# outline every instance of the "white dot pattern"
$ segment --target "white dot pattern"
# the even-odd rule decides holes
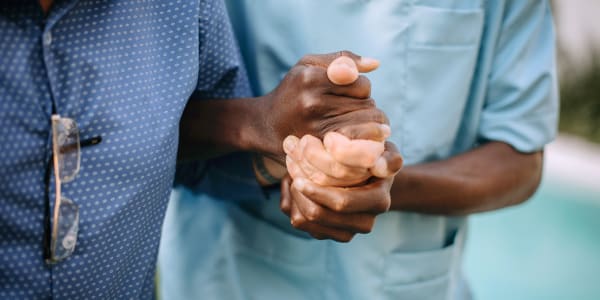
[[[144,1],[94,0],[58,0],[45,19],[36,0],[11,0],[0,3],[0,152],[2,156],[0,160],[0,299],[148,299],[153,297],[155,263],[162,221],[173,179],[178,141],[178,123],[188,98],[195,93],[194,99],[228,98],[248,95],[249,90],[224,7],[220,0],[148,0]],[[73,255],[63,262],[48,267],[43,260],[45,216],[54,208],[54,174],[47,171],[51,165],[51,138],[50,115],[54,112],[78,122],[81,139],[101,135],[102,143],[81,149],[81,170],[75,181],[63,184],[62,193],[78,204],[80,209],[79,237]]]

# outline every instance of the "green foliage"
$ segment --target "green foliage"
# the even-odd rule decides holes
[[[580,75],[575,76],[571,78],[566,77],[561,83],[561,112],[559,126],[560,131],[585,137],[592,141],[600,143],[600,54],[592,62],[589,68]]]

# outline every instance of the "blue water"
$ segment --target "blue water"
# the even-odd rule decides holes
[[[490,300],[501,299],[552,300],[550,299],[600,300],[600,194],[564,185],[559,182],[544,181],[538,193],[530,200],[521,206],[475,216],[470,219],[469,236],[466,248],[465,269],[476,299]]]

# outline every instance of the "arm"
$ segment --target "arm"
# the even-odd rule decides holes
[[[391,210],[411,211],[429,214],[456,215],[492,210],[521,203],[530,197],[536,190],[540,182],[542,170],[542,152],[520,153],[504,142],[489,142],[473,150],[445,160],[404,167],[395,175],[391,189]],[[291,167],[288,162],[288,169],[293,178],[309,178],[307,185],[321,189],[339,186],[341,181],[351,182],[355,179],[361,181],[375,173],[382,178],[392,175],[400,168],[401,162],[397,156],[385,156],[393,152],[384,153],[385,171],[375,172],[375,169],[362,169],[362,173],[356,171],[359,166],[349,166],[348,162],[355,162],[354,155],[349,149],[359,152],[367,153],[374,152],[361,141],[346,139],[338,135],[327,134],[324,145],[317,139],[309,136],[303,137],[296,147],[286,151],[293,163]],[[324,198],[315,199],[319,202],[332,201],[325,194]]]
[[[518,152],[508,145],[501,142],[490,142],[474,150],[447,160],[406,167],[397,174],[391,191],[392,199],[391,210],[411,211],[429,214],[462,215],[477,212],[493,210],[521,203],[528,199],[536,190],[540,182],[542,170],[542,151],[527,154]]]
[[[178,157],[178,162],[196,159],[206,159],[237,150],[259,150],[253,141],[258,140],[260,136],[262,115],[260,108],[262,101],[258,98],[243,98],[239,99],[217,100],[190,101],[184,111],[180,123],[180,135]]]
[[[523,202],[535,192],[541,178],[542,162],[542,147],[555,136],[558,111],[558,103],[555,66],[554,35],[551,12],[547,1],[508,1],[500,7],[497,3],[488,3],[488,9],[503,9],[502,19],[491,21],[488,27],[490,41],[487,54],[493,57],[487,76],[486,95],[477,130],[480,147],[447,160],[408,167],[397,176],[393,189],[394,199],[393,209],[397,209],[439,214],[465,214],[496,209]]]
[[[494,58],[487,75],[488,82],[484,87],[486,96],[477,130],[480,147],[447,160],[406,167],[393,180],[391,209],[412,211],[434,214],[463,214],[496,209],[523,202],[535,191],[540,181],[542,165],[542,153],[540,149],[556,135],[556,126],[558,106],[554,52],[554,39],[551,15],[547,1],[509,1],[497,9],[503,9],[503,18],[487,27],[493,32],[497,32],[490,47],[490,53]],[[336,173],[326,167],[319,168],[317,163],[310,168],[302,168],[307,173],[317,171],[336,178]],[[303,161],[318,161],[307,152],[296,155],[295,159],[299,165],[312,165]],[[338,162],[348,162],[347,158],[328,149]],[[321,185],[336,184],[329,180],[316,183]],[[312,173],[311,178],[323,178]]]
[[[376,68],[379,63],[369,59],[363,59],[346,51],[333,54],[306,56],[293,67],[275,90],[263,97],[221,100],[190,101],[183,114],[180,123],[180,144],[178,157],[179,161],[211,157],[233,151],[245,151],[258,152],[273,157],[280,157],[284,155],[282,145],[283,139],[290,134],[299,135],[310,134],[321,137],[328,131],[335,131],[349,125],[373,122],[378,123],[388,123],[385,115],[375,107],[374,102],[370,97],[370,83],[366,77],[356,75],[349,85],[336,85],[327,78],[328,67],[334,60],[351,61],[362,72],[368,72]]]

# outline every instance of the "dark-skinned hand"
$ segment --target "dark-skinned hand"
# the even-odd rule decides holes
[[[308,55],[302,58],[287,74],[277,87],[270,93],[264,96],[260,103],[264,118],[263,122],[268,129],[264,134],[277,148],[271,149],[267,155],[283,155],[282,142],[288,135],[303,136],[309,134],[322,139],[326,133],[334,131],[339,132],[351,138],[366,137],[374,139],[379,139],[389,133],[389,127],[370,126],[367,124],[389,124],[386,115],[376,107],[374,100],[370,98],[371,90],[370,81],[364,76],[357,74],[361,72],[370,72],[378,67],[378,62],[372,59],[362,58],[350,52],[344,51],[338,53],[319,55]],[[328,76],[328,72],[335,75],[332,81]]]
[[[317,239],[331,239],[342,242],[348,242],[358,233],[367,233],[372,230],[377,215],[386,212],[391,204],[390,191],[395,175],[400,169],[403,161],[395,145],[386,141],[383,153],[377,149],[375,142],[364,140],[351,140],[339,134],[333,136],[329,133],[326,139],[328,146],[324,146],[321,141],[311,136],[305,136],[300,140],[294,137],[288,137],[284,147],[287,154],[286,161],[289,174],[281,183],[281,200],[280,204],[282,211],[290,217],[291,223],[295,228],[306,231]]]

